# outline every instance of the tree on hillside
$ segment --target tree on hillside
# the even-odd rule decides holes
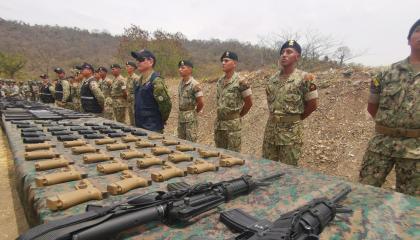
[[[347,61],[361,56],[365,54],[366,52],[366,50],[361,52],[355,53],[352,52],[349,47],[345,46],[339,46],[333,55],[338,61],[340,67]]]
[[[18,54],[11,54],[1,53],[0,51],[0,72],[12,79],[14,79],[17,72],[18,72],[24,67],[26,63],[26,59],[22,56]]]

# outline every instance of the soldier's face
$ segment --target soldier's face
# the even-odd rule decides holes
[[[192,68],[184,65],[185,66],[180,66],[178,70],[181,77],[186,77],[191,75],[192,73]]]
[[[222,69],[224,72],[228,72],[233,71],[236,67],[236,63],[237,65],[236,61],[233,60],[228,58],[223,58],[222,61]]]
[[[149,59],[145,58],[146,59],[138,59],[137,61],[137,65],[138,69],[140,72],[144,72],[150,70],[152,67],[153,69],[153,59]]]
[[[81,75],[86,78],[86,77],[90,77],[92,74],[92,70],[88,69],[89,68],[85,68],[81,71]]]
[[[100,72],[99,70],[99,74],[101,78],[105,78],[107,76],[107,72],[101,70]]]
[[[412,49],[416,50],[420,50],[420,26],[417,26],[410,38],[409,41],[409,45],[410,45]]]
[[[63,78],[65,77],[65,73],[63,72],[61,73],[57,73],[58,78],[62,79]]]
[[[291,48],[285,48],[281,53],[279,61],[279,63],[282,67],[286,67],[295,64],[299,59],[300,55],[295,49]]]
[[[121,69],[119,68],[112,68],[111,71],[114,76],[116,76],[120,75]]]
[[[101,76],[99,72],[95,72],[94,75],[95,79],[99,79],[98,80],[102,77]]]
[[[130,65],[126,65],[126,68],[127,72],[131,74],[132,73],[136,70],[135,69],[134,67]]]

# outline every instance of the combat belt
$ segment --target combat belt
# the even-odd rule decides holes
[[[137,160],[137,166],[142,169],[147,168],[154,165],[162,165],[166,162],[165,161],[157,157],[153,156],[149,157],[146,157],[142,159]]]
[[[65,168],[61,169],[61,171],[53,173],[43,175],[35,177],[35,182],[37,187],[49,186],[51,185],[77,180],[81,180],[82,178],[87,176],[87,174],[83,174],[75,169],[73,166],[68,166]]]
[[[118,195],[123,194],[133,189],[135,189],[141,187],[146,187],[150,185],[151,181],[138,176],[134,173],[132,171],[126,170],[122,172],[122,177],[121,175],[122,180],[112,183],[107,185],[107,191],[112,195]]]
[[[375,128],[376,133],[377,133],[392,137],[399,137],[416,138],[420,137],[420,129],[413,129],[397,128],[393,128],[387,127],[376,123]]]
[[[281,115],[273,113],[270,113],[269,117],[269,121],[272,121],[280,123],[290,123],[297,122],[302,120],[300,115]]]
[[[49,149],[48,150],[51,148],[55,147],[56,145],[48,143],[36,143],[32,144],[26,144],[25,147],[25,151],[30,152],[28,151],[43,150]]]
[[[164,163],[166,164],[162,166],[162,170],[160,171],[151,173],[151,177],[153,181],[158,182],[162,182],[170,179],[176,177],[183,177],[187,175],[187,171],[181,169],[177,167],[173,164],[171,164],[167,162]]]
[[[122,171],[127,170],[130,168],[132,168],[127,165],[119,160],[113,160],[113,161],[109,163],[99,164],[97,166],[97,171],[104,174],[109,174]]]
[[[190,174],[198,174],[210,171],[217,171],[218,169],[219,168],[215,165],[204,160],[200,159],[196,159],[193,164],[187,167],[187,172]]]
[[[104,193],[93,185],[91,182],[86,179],[81,181],[75,186],[76,190],[71,192],[61,193],[57,195],[52,197],[48,197],[46,200],[46,204],[49,209],[53,211],[62,210],[66,209],[71,207],[88,201],[95,200],[99,200],[103,199],[103,198],[106,193]]]
[[[44,160],[36,162],[34,165],[36,171],[41,171],[58,168],[65,167],[66,167],[70,164],[73,164],[74,162],[68,160],[63,158],[58,158],[56,159]]]

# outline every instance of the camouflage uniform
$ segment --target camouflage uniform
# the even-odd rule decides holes
[[[21,93],[25,100],[30,101],[31,99],[31,92],[30,88],[28,84],[23,84],[21,89]]]
[[[405,194],[420,195],[420,101],[420,72],[414,70],[407,59],[392,65],[390,69],[380,73],[372,80],[371,84],[369,102],[375,104],[379,104],[378,110],[375,117],[376,127],[376,134],[370,141],[363,159],[362,166],[360,172],[360,182],[378,187],[382,186],[388,174],[395,164],[396,176],[396,190]]]
[[[39,101],[39,84],[35,81],[30,85],[31,99],[33,101]]]
[[[100,88],[102,91],[105,99],[103,113],[102,112],[102,117],[103,117],[110,120],[114,120],[113,107],[113,103],[111,95],[112,85],[112,80],[108,78],[104,78],[106,79],[102,79],[99,84]],[[109,81],[111,81],[111,85],[108,84]]]
[[[196,142],[197,140],[197,121],[196,102],[196,98],[204,95],[199,84],[192,76],[187,82],[181,80],[178,90],[179,104],[178,129],[178,137],[189,141]]]
[[[140,81],[139,83],[140,77],[140,76],[134,73],[130,76],[128,76],[127,81],[127,105],[128,109],[129,121],[130,125],[135,126],[134,109],[134,93],[135,87],[142,83]]]
[[[76,111],[81,112],[82,110],[81,106],[80,91],[80,86],[81,86],[80,82],[76,81],[72,83],[70,87],[71,87],[71,97],[73,106],[73,110]]]
[[[70,95],[70,84],[68,80],[64,79],[59,79],[57,80],[61,82],[63,89],[63,97],[61,103],[60,101],[56,101],[56,104],[61,107],[64,108],[71,108],[72,103],[70,102],[69,101],[71,96]]]
[[[291,165],[296,165],[300,157],[303,139],[303,124],[301,120],[301,115],[304,111],[304,105],[305,101],[309,101],[318,97],[316,86],[308,80],[304,79],[307,73],[300,70],[296,69],[289,77],[282,77],[280,71],[270,78],[266,87],[267,101],[269,112],[269,116],[265,130],[262,150],[264,158],[282,162]]]
[[[126,96],[123,94],[126,90],[126,80],[123,76],[119,75],[118,77],[114,77],[112,85],[111,94],[113,105],[112,103],[114,116],[116,121],[123,123],[125,123],[126,119],[126,115],[127,103]]]
[[[230,150],[239,152],[241,148],[241,122],[240,113],[244,104],[243,99],[251,95],[252,93],[249,83],[245,80],[240,78],[239,74],[235,72],[227,83],[224,76],[220,78],[217,83],[216,95],[217,103],[217,116],[214,129],[215,129],[215,133],[214,138],[216,147],[224,148]]]

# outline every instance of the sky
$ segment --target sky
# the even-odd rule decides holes
[[[133,24],[150,31],[159,30],[170,32],[181,32],[189,39],[210,39],[215,38],[223,40],[234,39],[244,42],[259,43],[261,39],[276,35],[285,31],[303,33],[307,31],[316,31],[324,36],[328,36],[348,47],[355,53],[364,53],[361,57],[351,60],[355,62],[373,66],[387,65],[409,56],[410,50],[406,40],[409,29],[420,16],[420,0],[349,0],[345,1],[335,0],[307,0],[293,1],[271,0],[168,0],[126,0],[122,1],[106,0],[73,0],[69,1],[55,0],[14,0],[0,2],[0,17],[7,20],[18,20],[29,24],[56,25],[92,30],[105,30],[115,35],[122,34],[125,28]]]

